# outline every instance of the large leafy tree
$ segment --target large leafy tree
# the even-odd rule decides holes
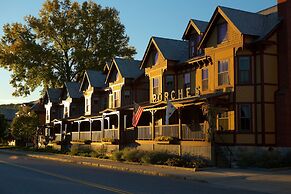
[[[30,143],[34,142],[36,136],[38,123],[38,118],[37,114],[32,111],[30,111],[29,107],[20,107],[16,117],[13,120],[11,124],[11,133],[14,138],[20,142],[25,143]]]
[[[13,95],[18,96],[23,96],[28,95],[39,86],[48,87],[55,87],[60,86],[65,82],[79,80],[85,69],[101,69],[105,62],[115,56],[131,58],[136,52],[134,48],[128,45],[129,38],[125,33],[125,26],[120,22],[118,10],[108,7],[104,8],[97,4],[91,1],[86,1],[81,4],[67,0],[47,0],[40,11],[38,17],[31,16],[26,16],[24,24],[18,23],[6,24],[3,28],[4,34],[1,39],[0,46],[0,66],[12,71],[12,74],[10,82],[15,89]]]

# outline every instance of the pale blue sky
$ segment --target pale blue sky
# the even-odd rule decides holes
[[[137,49],[136,59],[141,59],[144,53],[150,37],[153,36],[157,36],[180,39],[190,18],[198,19],[208,21],[216,7],[219,5],[255,12],[268,7],[272,6],[276,4],[276,0],[99,0],[101,1],[93,0],[103,6],[115,7],[120,13],[121,22],[126,26],[126,32],[130,38],[130,44]],[[23,16],[29,15],[37,15],[40,8],[45,0],[11,0],[7,1],[1,1],[0,12],[0,33],[2,36],[2,27],[4,23],[19,22],[23,22]],[[39,91],[35,92],[27,98],[19,97],[18,98],[12,97],[13,88],[9,85],[10,73],[4,69],[0,69],[0,104],[13,103],[18,103],[39,99]]]

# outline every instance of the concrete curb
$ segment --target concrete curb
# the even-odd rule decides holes
[[[78,161],[74,161],[70,159],[67,159],[59,158],[51,156],[47,156],[39,155],[31,153],[22,153],[27,151],[11,151],[0,149],[0,153],[14,154],[19,155],[25,156],[33,158],[49,160],[67,163],[89,166],[101,168],[114,170],[123,171],[141,174],[148,175],[156,176],[173,178],[176,179],[189,180],[197,182],[206,183],[208,183],[208,181],[191,177],[187,176],[177,175],[159,172],[155,171],[147,170],[143,170],[133,169],[125,167],[121,167],[112,165],[93,163],[93,162]],[[195,172],[193,169],[189,169],[180,167],[176,167],[157,165],[143,165],[146,166],[152,166],[162,168],[180,169]],[[87,157],[79,156],[70,156],[70,157],[82,159],[83,158],[88,159]],[[106,161],[107,159],[90,158],[90,159]],[[135,165],[141,165],[139,164],[129,162],[126,162],[126,164]],[[67,156],[68,155],[56,154],[57,155]]]
[[[142,174],[149,175],[165,177],[169,177],[178,179],[189,180],[194,180],[194,179],[189,177],[176,175],[158,172],[157,171],[141,170],[133,169],[125,167],[120,167],[112,165],[100,164],[89,162],[78,162],[68,159],[64,159],[52,157],[42,156],[30,154],[26,155],[33,158],[44,159],[49,160],[62,162],[69,163],[77,164],[86,166],[90,166],[94,167],[103,168],[114,170],[123,171],[129,172]],[[202,182],[206,182],[208,181],[195,179],[195,181]]]

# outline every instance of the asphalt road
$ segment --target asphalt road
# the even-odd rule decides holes
[[[33,159],[28,157],[4,154],[0,153],[0,194],[80,194],[113,193],[152,193],[181,194],[188,193],[209,194],[213,193],[220,194],[249,194],[254,193],[259,194],[260,192],[247,191],[247,188],[241,189],[227,188],[208,183],[190,181],[174,179],[166,177],[150,176],[105,169],[57,162],[37,159]]]

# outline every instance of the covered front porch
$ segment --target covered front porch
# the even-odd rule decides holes
[[[202,101],[196,102],[190,99],[182,101],[178,100],[172,102],[176,109],[172,116],[169,118],[169,122],[170,123],[166,124],[166,114],[167,102],[161,102],[157,104],[151,105],[144,107],[144,111],[140,119],[139,125],[137,127],[137,140],[152,140],[159,139],[159,137],[170,137],[174,138],[178,140],[187,141],[208,141],[208,130],[209,126],[207,121],[201,109],[203,102]]]

